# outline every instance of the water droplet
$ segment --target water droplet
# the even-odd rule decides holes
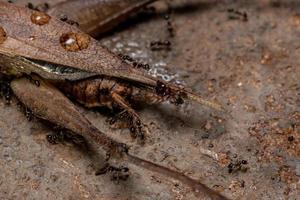
[[[30,40],[32,41],[35,40],[36,37],[34,36],[30,36],[29,39]]]
[[[0,26],[0,44],[5,43],[3,42],[7,39],[7,35],[4,29]]]
[[[85,49],[87,49],[89,45],[90,41],[90,37],[86,34],[80,33],[75,33],[69,32],[71,33],[66,33],[61,36],[60,38],[60,42],[63,48],[64,48],[68,51],[73,51],[71,52],[79,51]]]
[[[34,11],[36,12],[33,12],[31,16],[31,20],[34,24],[39,25],[41,26],[46,24],[50,21],[51,17],[47,14],[42,12]]]

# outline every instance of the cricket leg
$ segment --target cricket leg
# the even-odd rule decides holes
[[[139,115],[137,114],[135,110],[131,108],[128,102],[121,96],[117,93],[112,91],[111,96],[113,100],[118,106],[124,110],[121,115],[121,118],[125,118],[127,121],[129,125],[129,128],[133,137],[135,138],[138,137],[142,142],[144,139],[146,130],[145,126],[142,122]]]

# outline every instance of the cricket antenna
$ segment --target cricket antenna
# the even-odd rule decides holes
[[[227,112],[225,108],[221,105],[217,103],[207,100],[203,98],[197,94],[187,91],[185,91],[185,93],[187,97],[187,99],[194,101],[200,104],[214,109],[219,111],[226,112]]]

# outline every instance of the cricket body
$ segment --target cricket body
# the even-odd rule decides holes
[[[112,155],[120,156],[132,163],[156,172],[162,173],[179,180],[193,188],[196,195],[217,199],[227,199],[221,195],[211,190],[204,185],[177,172],[131,155],[127,146],[114,140],[94,127],[76,108],[76,106],[63,94],[66,94],[87,107],[107,106],[111,108],[115,106],[122,110],[133,136],[144,140],[144,125],[138,114],[130,106],[130,102],[143,101],[150,103],[166,101],[176,104],[182,104],[186,98],[222,111],[221,105],[204,100],[199,96],[176,85],[168,83],[150,76],[143,71],[135,68],[118,57],[102,46],[88,34],[96,35],[100,31],[99,27],[111,28],[132,12],[153,1],[126,1],[118,6],[118,0],[111,1],[115,4],[104,3],[110,1],[85,1],[88,14],[90,7],[98,5],[99,9],[109,8],[110,13],[101,17],[102,23],[95,24],[97,20],[93,18],[82,23],[82,29],[87,29],[87,34],[76,27],[63,22],[56,18],[63,11],[59,10],[69,4],[79,6],[79,1],[73,0],[58,5],[49,10],[53,15],[16,6],[9,3],[0,2],[0,73],[14,77],[11,83],[12,90],[21,101],[38,117],[49,121],[95,142]],[[23,76],[30,76],[39,81],[38,86]],[[76,20],[81,22],[81,18],[79,16]],[[63,10],[66,14],[70,10]]]

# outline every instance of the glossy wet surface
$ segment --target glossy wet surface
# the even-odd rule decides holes
[[[31,16],[31,19],[32,23],[37,24],[35,25],[39,25],[41,26],[46,24],[49,23],[49,22],[51,18],[50,16],[44,13],[40,12],[33,12]]]
[[[230,115],[222,114],[191,103],[177,108],[169,104],[147,107],[139,111],[151,133],[143,147],[132,141],[128,130],[111,130],[101,113],[80,109],[99,129],[112,136],[132,145],[132,152],[141,157],[183,172],[192,177],[199,180],[232,199],[295,199],[299,196],[300,156],[300,86],[299,47],[300,23],[300,4],[296,1],[238,1],[223,1],[217,4],[211,1],[189,0],[172,2],[173,12],[170,16],[176,35],[169,38],[168,23],[164,16],[166,6],[164,2],[156,4],[158,14],[145,13],[122,25],[116,32],[108,34],[101,42],[115,53],[128,55],[141,63],[150,63],[150,73],[166,80],[175,81],[188,86],[207,98],[220,102],[230,111]],[[0,100],[0,199],[124,199],[196,199],[188,188],[177,182],[164,177],[130,165],[131,177],[127,182],[116,185],[110,181],[108,176],[96,177],[87,156],[83,154],[71,145],[52,145],[47,142],[46,134],[52,133],[51,129],[35,121],[28,122],[15,103],[9,106],[5,106],[5,100]],[[151,51],[151,41],[167,40],[171,42],[171,50]]]

